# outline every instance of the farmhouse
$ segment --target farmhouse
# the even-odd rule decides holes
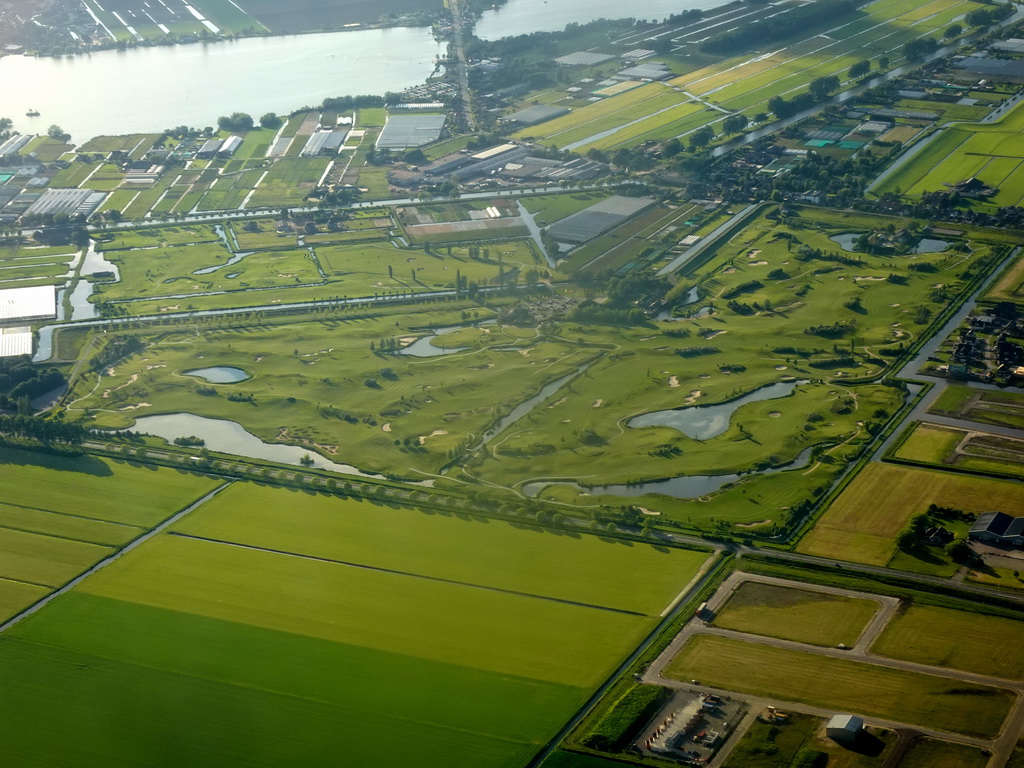
[[[1024,517],[1014,517],[1005,513],[995,511],[981,514],[971,528],[968,537],[979,542],[1004,544],[1017,547],[1024,547]]]
[[[847,745],[855,743],[864,726],[863,720],[855,715],[845,714],[837,714],[831,718],[826,727],[826,733],[828,737],[837,743]]]

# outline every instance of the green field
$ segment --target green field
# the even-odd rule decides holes
[[[988,754],[977,748],[967,745],[929,739],[921,737],[915,740],[898,764],[898,768],[986,768],[989,762]]]
[[[1024,395],[1008,391],[979,390],[960,385],[948,385],[930,408],[928,412],[955,418],[962,418],[983,423],[1016,428],[1024,428]]]
[[[934,666],[947,667],[984,675],[1014,680],[1024,679],[1024,650],[1019,643],[1024,624],[1015,620],[924,605],[912,605],[892,619],[872,647],[872,652],[880,655]]]
[[[820,556],[885,566],[896,551],[895,538],[910,518],[925,511],[933,503],[944,507],[952,503],[956,508],[975,513],[993,510],[1014,511],[1020,507],[1020,486],[1011,482],[872,462],[862,470],[831,505],[809,534],[800,542],[799,551]],[[887,499],[885,504],[877,503],[880,498]]]
[[[744,582],[730,597],[725,605],[715,616],[714,625],[727,629],[824,646],[854,645],[879,607],[875,601],[756,582]]]
[[[571,537],[465,514],[427,512],[404,507],[385,507],[367,501],[316,496],[250,484],[236,484],[174,527],[174,531],[190,536],[231,541],[251,546],[281,549],[318,558],[416,574],[427,573],[454,582],[476,584],[498,590],[562,599],[656,616],[695,575],[708,554],[686,550],[668,550],[644,544],[628,546],[607,543],[593,536]]]
[[[790,700],[838,711],[846,711],[969,735],[989,738],[998,734],[1016,696],[1008,690],[972,684],[928,674],[910,672],[859,662],[750,643],[723,637],[699,635],[690,639],[664,673],[680,681],[698,677],[704,685],[782,700]]]
[[[895,458],[917,462],[956,467],[964,470],[1015,476],[1024,475],[1024,441],[1001,436],[952,428],[925,423],[916,423],[893,454]]]
[[[587,607],[574,601],[581,596],[653,610],[693,573],[701,556],[553,536],[493,522],[479,522],[241,486],[186,525],[233,538],[221,543],[176,534],[153,539],[26,621],[0,640],[0,682],[5,690],[0,727],[8,755],[48,764],[109,765],[111,760],[157,766],[203,765],[334,766],[340,753],[350,766],[511,766],[524,764],[644,634],[655,620],[616,608]],[[358,550],[368,564],[346,564],[325,558]],[[43,722],[68,738],[39,739]],[[456,540],[471,560],[452,563]],[[276,552],[258,548],[262,540],[276,542]],[[412,573],[385,569],[403,563]],[[541,598],[512,587],[548,593]]]
[[[840,746],[825,736],[825,720],[804,714],[788,713],[788,719],[784,722],[770,723],[755,721],[728,755],[724,763],[725,768],[789,768],[802,750],[811,750],[827,754],[828,768],[881,768],[892,751],[891,747],[895,740],[895,733],[870,728],[869,734],[879,740],[881,748],[877,754],[863,754]]]

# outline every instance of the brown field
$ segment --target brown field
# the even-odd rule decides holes
[[[895,538],[910,518],[925,511],[933,503],[975,513],[997,510],[1013,514],[1024,506],[1024,488],[1018,483],[872,462],[866,466],[833,503],[811,531],[799,544],[798,550],[804,553],[876,565],[886,565],[895,552]]]
[[[1020,259],[1007,270],[986,295],[984,298],[995,301],[1011,301],[1024,297],[1024,259]]]

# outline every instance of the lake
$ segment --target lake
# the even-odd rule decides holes
[[[476,35],[482,39],[489,40],[541,31],[558,31],[571,22],[585,23],[601,18],[614,19],[626,17],[661,21],[673,14],[678,14],[690,9],[709,9],[723,5],[722,0],[649,0],[638,6],[625,5],[615,0],[509,0],[504,6],[484,12],[476,27]]]
[[[54,58],[7,56],[0,58],[0,116],[13,118],[16,131],[44,134],[51,124],[60,125],[77,145],[96,135],[153,132],[184,124],[194,127],[214,126],[218,117],[238,110],[258,117],[267,112],[286,114],[301,107],[319,105],[326,97],[399,91],[423,82],[433,69],[435,59],[443,50],[427,28],[402,27],[221,41],[216,43],[101,51],[76,57]],[[24,116],[30,107],[42,113],[37,119]]]
[[[239,110],[257,117],[267,112],[286,114],[302,107],[319,105],[325,97],[366,94],[380,95],[422,83],[433,70],[434,60],[446,50],[433,39],[430,29],[397,27],[231,40],[214,43],[101,51],[75,57],[49,58],[10,56],[0,57],[0,117],[12,118],[16,130],[25,133],[45,133],[51,124],[60,125],[79,146],[93,136],[157,131],[181,125],[200,128],[215,125],[218,117]],[[709,9],[721,4],[719,0],[649,0],[641,12],[611,0],[510,0],[505,6],[485,12],[477,26],[478,37],[489,39],[532,32],[561,30],[567,23],[626,16],[659,20],[691,8]],[[40,111],[40,117],[29,118],[24,114],[31,108]]]

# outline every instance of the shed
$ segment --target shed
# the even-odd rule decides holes
[[[856,741],[864,726],[864,722],[860,717],[849,714],[837,714],[830,719],[826,727],[826,733],[829,738],[838,743],[843,744],[849,744]]]

